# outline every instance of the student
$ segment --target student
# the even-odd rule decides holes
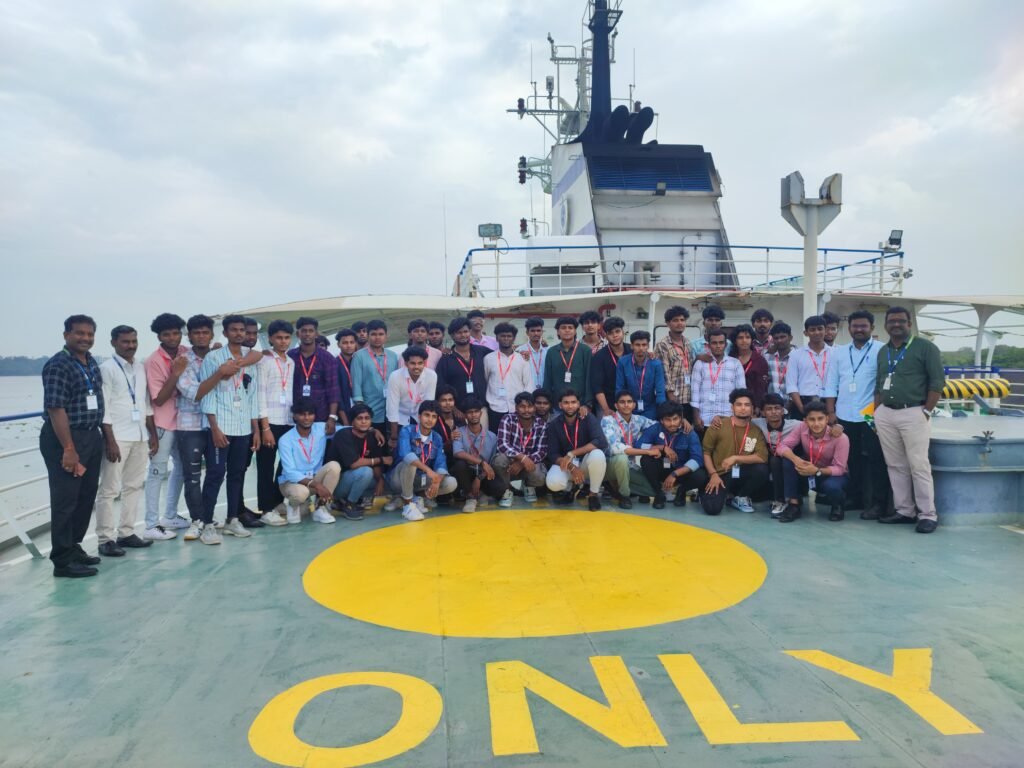
[[[835,345],[835,341],[838,335],[839,325],[841,321],[840,317],[834,313],[829,311],[822,312],[822,317],[825,321],[825,326],[824,341],[827,346],[831,347]]]
[[[469,343],[473,345],[482,346],[491,351],[495,350],[499,347],[495,338],[484,334],[485,314],[479,310],[471,310],[466,316],[470,324],[471,333]],[[451,335],[451,331],[449,326],[449,335]]]
[[[532,391],[533,379],[529,365],[515,349],[516,327],[508,322],[500,322],[494,328],[495,337],[498,343],[498,350],[484,357],[483,365],[486,382],[487,421],[490,431],[496,435],[501,419],[507,414],[515,410],[515,398],[519,393]]]
[[[382,320],[374,319],[367,323],[368,345],[354,353],[351,365],[354,400],[366,403],[373,412],[373,427],[384,434],[388,434],[386,403],[388,388],[388,378],[398,367],[398,358],[395,352],[385,348],[388,333],[387,326]]]
[[[704,332],[703,336],[697,338],[691,345],[691,353],[694,359],[701,358],[706,362],[710,361],[711,354],[708,348],[711,333],[721,330],[725,318],[725,314],[721,307],[715,304],[710,304],[702,310],[702,317]],[[725,351],[726,355],[731,349],[731,345],[727,342]]]
[[[437,385],[435,399],[438,406],[438,417],[435,427],[441,438],[446,457],[446,461],[450,464],[454,462],[453,446],[455,440],[459,438],[460,434],[466,423],[464,418],[460,415],[456,408],[455,391],[453,387],[446,385]]]
[[[126,548],[146,548],[154,541],[175,538],[176,532],[156,528],[146,531],[147,537],[144,541],[134,531],[146,476],[147,460],[158,451],[159,443],[150,407],[144,365],[134,359],[138,346],[137,331],[129,326],[119,325],[111,330],[111,344],[115,354],[100,366],[105,407],[102,426],[105,442],[105,453],[100,472],[100,483],[96,500],[96,532],[101,556],[124,557]],[[120,516],[115,535],[113,503],[121,495]]]
[[[685,506],[687,490],[704,488],[708,481],[707,472],[702,466],[704,459],[700,441],[695,431],[686,430],[681,406],[676,403],[666,402],[659,405],[657,410],[658,422],[650,424],[639,440],[642,453],[641,468],[649,486],[654,489],[653,509],[661,509],[665,507],[667,491],[675,490],[674,506]]]
[[[162,529],[173,530],[189,528],[189,522],[178,514],[178,506],[183,484],[181,465],[175,447],[177,381],[188,363],[186,356],[187,348],[181,344],[185,320],[173,313],[162,313],[152,321],[150,329],[157,337],[159,345],[156,351],[148,356],[144,363],[146,379],[159,446],[157,451],[150,460],[144,489],[145,497],[145,532]],[[160,515],[160,496],[166,480],[167,490],[164,514]]]
[[[428,343],[430,347],[439,351],[443,355],[446,351],[444,347],[444,340],[446,328],[444,324],[437,321],[430,321],[428,324]]]
[[[606,344],[593,355],[591,366],[591,385],[595,401],[595,415],[601,418],[612,416],[616,411],[616,379],[618,362],[627,354],[624,338],[624,320],[619,317],[609,317],[603,323]]]
[[[368,323],[360,320],[351,324],[352,330],[356,333],[357,351],[366,347],[369,336]]]
[[[244,318],[239,315],[227,315],[222,320],[222,330],[228,342],[224,347],[207,353],[202,363],[200,375],[202,382],[210,382],[209,391],[202,395],[202,409],[210,426],[210,437],[215,448],[212,462],[208,463],[203,488],[204,510],[204,528],[212,523],[213,510],[226,474],[227,480],[227,522],[223,533],[242,538],[252,536],[245,526],[261,527],[263,523],[243,509],[244,478],[252,453],[260,449],[260,435],[258,401],[259,382],[254,369],[243,367],[245,332]]]
[[[728,395],[733,412],[728,421],[723,419],[723,428],[705,431],[703,442],[704,465],[710,480],[699,495],[704,512],[709,515],[719,515],[726,504],[728,494],[733,494],[731,505],[742,512],[754,512],[750,497],[757,496],[768,481],[768,450],[764,435],[759,428],[751,423],[753,404],[751,392],[739,387]]]
[[[497,435],[497,443],[493,466],[498,477],[507,485],[512,479],[522,479],[523,485],[524,501],[529,504],[537,501],[536,488],[544,486],[546,477],[545,461],[548,455],[547,440],[547,422],[536,415],[533,394],[522,392],[515,397],[515,412],[506,415],[501,421]],[[505,491],[499,502],[499,506],[510,507],[514,498],[511,489]]]
[[[808,340],[807,346],[796,349],[792,352],[786,375],[786,389],[793,403],[792,416],[796,418],[803,418],[803,402],[820,399],[824,394],[831,349],[824,342],[825,328],[825,319],[820,316],[811,316],[804,321],[804,333]]]
[[[792,349],[792,328],[784,322],[777,322],[772,326],[771,333],[773,348],[766,356],[769,366],[770,377],[769,392],[781,395],[788,410],[791,403],[786,386],[786,378],[788,371]]]
[[[316,410],[316,420],[325,423],[326,428],[325,433],[328,437],[333,434],[338,424],[340,391],[338,380],[338,364],[333,356],[328,351],[317,344],[318,332],[318,320],[312,317],[300,317],[295,323],[295,330],[299,340],[299,346],[286,352],[294,362],[293,393],[293,403],[304,397],[312,401]]]
[[[259,323],[255,318],[249,317],[244,318],[246,331],[245,336],[244,346],[251,350],[259,350]]]
[[[617,393],[614,400],[616,409],[614,413],[601,419],[601,426],[607,445],[607,473],[610,484],[618,499],[619,508],[632,509],[631,494],[635,492],[638,496],[650,498],[654,493],[640,468],[641,457],[658,453],[657,449],[641,447],[641,435],[654,421],[640,414],[634,414],[635,400],[630,392],[624,390]]]
[[[546,424],[553,420],[557,414],[554,413],[552,396],[549,391],[543,388],[537,388],[532,393],[533,403],[536,417]]]
[[[442,352],[428,344],[429,325],[424,319],[414,319],[407,324],[408,341],[407,348],[418,347],[424,350],[427,356],[425,366],[433,372],[442,358]],[[399,356],[398,367],[403,367],[405,359]]]
[[[521,353],[530,365],[534,383],[532,388],[537,388],[543,385],[545,358],[548,348],[543,340],[544,322],[542,318],[534,316],[527,319],[525,325],[527,336],[527,342],[519,346],[517,351]]]
[[[852,340],[849,344],[837,346],[833,349],[834,360],[828,371],[824,395],[830,424],[841,423],[849,440],[849,460],[848,507],[862,510],[860,517],[867,520],[877,519],[885,513],[891,491],[885,461],[877,434],[865,420],[863,412],[873,401],[878,364],[878,353],[884,344],[873,339],[874,317],[870,311],[858,310],[848,315],[848,330]]]
[[[342,513],[347,520],[357,521],[363,519],[362,500],[375,490],[383,492],[383,475],[393,465],[393,459],[371,432],[372,424],[372,410],[364,403],[356,403],[351,412],[351,428],[339,430],[330,442],[325,458],[338,463],[342,470],[341,479],[333,491],[334,509]]]
[[[327,336],[322,334],[318,334],[316,338],[316,346],[320,349],[326,351],[330,351],[330,340]]]
[[[286,525],[284,500],[277,479],[277,444],[281,437],[294,427],[291,408],[294,402],[294,384],[295,362],[288,354],[294,330],[289,321],[275,320],[268,325],[268,339],[272,351],[263,357],[257,367],[259,381],[258,400],[258,410],[260,422],[261,445],[257,455],[257,480],[258,508],[262,513],[261,520],[265,525],[278,526]]]
[[[754,330],[754,335],[752,344],[754,351],[766,358],[774,349],[774,345],[771,330],[775,322],[773,314],[767,308],[758,308],[752,313],[750,323]]]
[[[770,373],[767,361],[754,347],[755,332],[751,325],[741,324],[734,329],[732,335],[732,349],[730,355],[738,360],[743,368],[745,379],[745,387],[751,391],[754,400],[755,414],[759,413],[769,386]]]
[[[427,367],[427,354],[424,347],[410,346],[404,350],[401,357],[405,365],[389,374],[386,404],[386,410],[389,432],[389,444],[393,447],[397,445],[399,430],[406,425],[416,422],[419,406],[423,402],[435,399],[438,375]]]
[[[744,388],[745,376],[742,366],[737,359],[726,355],[726,345],[725,332],[721,330],[714,330],[708,333],[707,347],[711,357],[709,361],[696,360],[692,382],[691,403],[694,425],[700,432],[716,416],[729,416],[732,410],[729,405],[731,391]]]
[[[309,398],[299,398],[292,407],[292,414],[295,426],[280,438],[279,449],[281,468],[279,480],[281,493],[287,501],[287,524],[297,524],[301,523],[301,512],[312,494],[318,498],[311,518],[317,523],[334,524],[336,519],[328,510],[342,469],[336,461],[324,462],[327,445],[326,423],[316,421],[316,404]]]
[[[549,449],[551,465],[546,478],[547,488],[553,493],[563,493],[562,499],[563,503],[571,503],[575,496],[576,488],[588,481],[589,485],[588,507],[592,511],[601,510],[600,491],[605,476],[607,463],[604,452],[608,446],[599,422],[593,415],[583,414],[578,394],[573,389],[567,388],[562,391],[559,403],[560,415],[549,424]]]
[[[496,435],[483,427],[481,423],[483,404],[478,398],[467,398],[465,414],[468,425],[460,431],[460,436],[454,443],[453,449],[455,461],[451,466],[451,474],[457,479],[459,487],[466,493],[466,500],[462,509],[464,513],[476,512],[482,493],[495,499],[502,499],[509,488],[508,480],[498,475],[492,465],[497,445]],[[494,331],[500,347],[502,344],[500,325]],[[513,352],[513,356],[525,365],[525,361]]]
[[[455,403],[460,415],[463,413],[465,400],[471,395],[479,397],[485,394],[487,389],[487,382],[483,360],[490,352],[490,347],[471,343],[470,321],[468,317],[458,317],[449,322],[448,333],[453,342],[451,354],[444,356],[437,369],[438,384],[452,387],[455,392]]]
[[[194,315],[187,320],[188,337],[191,348],[185,355],[187,364],[176,384],[177,398],[176,444],[183,474],[184,495],[190,518],[190,525],[183,537],[185,541],[201,540],[203,544],[216,545],[222,542],[213,520],[213,504],[207,505],[204,500],[202,484],[202,471],[204,460],[207,466],[212,466],[217,460],[218,449],[215,448],[209,432],[208,422],[202,409],[202,398],[220,379],[216,376],[210,378],[202,392],[201,367],[214,339],[214,322],[206,315]]]
[[[662,363],[665,375],[667,400],[682,405],[684,417],[692,421],[691,398],[691,386],[692,364],[695,358],[684,334],[690,313],[684,306],[675,305],[665,311],[664,317],[669,333],[655,345],[654,354]]]
[[[570,316],[562,316],[556,322],[556,331],[560,343],[549,350],[545,358],[544,388],[548,390],[556,401],[560,401],[562,392],[568,389],[573,390],[582,405],[584,416],[589,412],[585,404],[590,402],[592,394],[590,376],[592,353],[590,347],[576,340],[577,318]]]
[[[342,426],[350,423],[350,413],[355,404],[353,396],[352,359],[358,348],[355,331],[349,328],[342,328],[335,336],[339,351],[337,356],[338,364],[339,398],[338,416]]]
[[[893,305],[885,314],[885,328],[891,340],[879,350],[874,398],[875,410],[875,424],[888,468],[895,508],[894,514],[877,518],[880,523],[914,523],[917,519],[916,532],[925,534],[933,532],[937,526],[933,481],[928,454],[931,429],[930,420],[946,383],[939,350],[931,341],[911,334],[912,323],[909,310]]]
[[[433,401],[425,401],[419,405],[418,423],[405,425],[399,433],[397,454],[398,462],[391,470],[388,477],[392,489],[401,495],[404,506],[402,514],[407,521],[422,521],[427,508],[423,497],[415,495],[416,490],[422,488],[424,497],[430,501],[439,496],[453,493],[458,485],[456,479],[448,474],[448,467],[440,436],[434,431],[439,415],[438,404]]]
[[[103,436],[100,428],[105,414],[100,367],[90,352],[95,340],[96,322],[87,315],[72,315],[64,321],[64,347],[47,361],[42,372],[45,411],[40,436],[40,451],[46,466],[49,484],[53,573],[55,577],[81,578],[95,576],[100,559],[87,554],[80,545],[88,529],[98,488],[100,469],[103,458]]]
[[[786,508],[782,460],[778,453],[782,440],[800,425],[801,421],[787,418],[784,398],[776,393],[770,393],[765,396],[762,407],[762,417],[751,420],[765,435],[769,453],[769,465],[772,487],[771,517],[778,518]]]
[[[625,356],[618,361],[616,376],[616,391],[627,390],[634,396],[637,412],[652,420],[657,412],[657,406],[666,401],[664,370],[660,360],[649,357],[650,335],[647,331],[639,330],[633,332],[630,336],[631,355]]]
[[[595,311],[585,311],[579,317],[579,322],[582,328],[583,334],[581,341],[589,347],[592,353],[595,353],[605,346],[607,342],[600,334],[602,327],[602,322],[601,315]]]
[[[849,441],[846,435],[833,436],[830,431],[825,405],[821,401],[811,400],[804,405],[804,420],[787,436],[783,438],[777,453],[781,457],[787,506],[778,518],[781,523],[791,522],[802,516],[799,479],[806,477],[809,489],[816,492],[818,501],[831,503],[829,521],[840,521],[844,519],[843,496],[847,481],[847,463],[849,451]]]

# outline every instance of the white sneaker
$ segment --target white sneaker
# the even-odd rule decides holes
[[[187,529],[190,525],[190,521],[183,517],[176,515],[171,518],[162,518],[159,522],[159,526],[169,530],[180,529]]]
[[[503,494],[502,498],[498,501],[498,506],[506,508],[511,507],[513,500],[513,493],[510,488]]]
[[[201,521],[193,520],[183,537],[185,541],[193,541],[198,539],[201,537],[201,533],[203,529],[203,525]]]
[[[334,524],[336,521],[335,517],[328,512],[323,506],[318,506],[314,511],[311,518],[316,522],[324,524]]]
[[[226,520],[214,520],[214,524],[217,530],[224,530],[226,524]]]
[[[383,508],[384,512],[393,512],[402,508],[404,502],[400,496],[397,495],[390,498],[385,504]]]
[[[246,538],[252,536],[252,532],[248,530],[243,526],[238,518],[233,518],[227,522],[223,530],[224,534],[242,538]]]
[[[742,497],[736,496],[731,499],[730,505],[741,512],[750,513],[755,512],[749,497]]]
[[[464,513],[472,513],[476,511],[478,503],[477,499],[473,498],[468,498],[464,504],[462,511]]]
[[[415,504],[410,502],[406,504],[403,510],[402,515],[406,520],[411,522],[416,521],[421,521],[425,519],[425,516]]]
[[[771,507],[770,516],[773,518],[778,518],[785,509],[787,503],[778,501],[773,501]]]
[[[301,523],[301,507],[298,505],[289,505],[287,509],[286,518],[287,524],[293,525]]]
[[[430,508],[424,498],[419,496],[415,496],[411,502],[418,508],[420,512],[425,514]]]
[[[528,486],[524,486],[523,492],[524,496],[524,501],[528,504],[533,504],[537,502],[537,493],[535,488]]]
[[[215,524],[208,524],[203,526],[200,540],[203,544],[212,545],[218,545],[222,543],[221,535]]]
[[[283,526],[287,525],[286,519],[280,515],[276,509],[262,515],[261,519],[267,526]]]
[[[141,538],[146,540],[155,541],[174,539],[177,535],[176,532],[169,530],[165,530],[161,527],[146,528]]]

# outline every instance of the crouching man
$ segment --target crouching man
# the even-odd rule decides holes
[[[438,496],[453,493],[457,487],[457,480],[449,474],[442,436],[433,430],[440,414],[436,401],[429,400],[421,403],[418,409],[418,423],[406,425],[400,430],[398,437],[397,456],[400,460],[389,473],[389,482],[393,490],[400,494],[403,504],[403,517],[408,521],[419,521],[424,519],[425,512]],[[415,494],[416,489],[423,489],[423,496]]]
[[[331,524],[336,521],[330,510],[334,490],[339,481],[341,467],[336,461],[323,462],[327,445],[325,430],[326,422],[316,420],[316,406],[310,398],[301,398],[294,403],[291,411],[296,426],[278,439],[278,450],[281,469],[279,480],[281,492],[287,503],[287,524],[297,524],[301,522],[301,512],[312,494],[318,499],[311,519],[319,523]]]
[[[804,420],[789,434],[782,438],[776,454],[781,458],[787,506],[778,518],[780,522],[791,522],[802,516],[799,477],[806,477],[809,489],[816,491],[816,502],[831,503],[830,521],[841,521],[844,517],[843,500],[848,478],[847,469],[849,450],[849,438],[844,434],[835,436],[829,427],[826,406],[818,399],[804,404]]]

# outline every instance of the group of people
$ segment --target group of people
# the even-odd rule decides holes
[[[214,546],[226,535],[245,539],[257,528],[301,523],[304,513],[321,524],[360,519],[376,496],[390,496],[383,508],[416,522],[440,502],[471,512],[490,499],[507,508],[518,493],[529,503],[543,493],[566,505],[584,496],[590,510],[600,510],[603,496],[630,510],[634,497],[657,508],[686,505],[689,492],[708,515],[719,515],[727,504],[750,513],[755,501],[771,501],[771,515],[783,523],[799,519],[807,490],[831,505],[829,520],[839,521],[848,507],[882,523],[910,523],[929,534],[937,524],[928,454],[929,420],[945,383],[938,349],[912,333],[910,312],[893,306],[885,314],[886,345],[874,339],[874,316],[863,309],[847,317],[851,343],[835,346],[840,317],[816,316],[804,320],[805,346],[794,347],[793,330],[762,308],[726,335],[722,308],[710,304],[702,310],[702,336],[691,342],[685,336],[690,311],[675,305],[663,314],[667,332],[654,346],[647,330],[625,335],[624,319],[591,312],[556,318],[557,344],[544,342],[545,319],[527,318],[523,342],[514,323],[498,322],[487,336],[481,311],[448,322],[411,321],[402,353],[388,348],[388,325],[377,318],[336,332],[337,355],[312,316],[267,325],[263,350],[256,320],[228,314],[220,321],[221,341],[212,318],[161,313],[150,325],[160,347],[144,361],[137,360],[138,332],[122,324],[109,333],[113,354],[100,365],[92,355],[97,324],[85,314],[64,321],[64,348],[48,361],[43,372],[45,416],[39,444],[49,473],[54,571],[56,576],[92,577],[100,560],[81,548],[94,511],[100,556],[113,557],[178,536]],[[247,508],[242,489],[255,457],[257,510]],[[226,485],[226,521],[214,521],[214,510]],[[134,532],[142,503],[146,522],[141,536]],[[189,518],[176,511],[183,492]],[[114,499],[122,501],[115,521]]]

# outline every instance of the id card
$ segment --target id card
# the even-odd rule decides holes
[[[755,451],[756,445],[756,438],[747,437],[744,441],[744,453],[751,453]]]
[[[570,371],[566,371],[564,375],[564,383],[571,383],[572,379],[572,374]]]
[[[302,397],[311,397],[311,385],[305,384],[302,388]]]
[[[279,403],[282,405],[287,405],[288,403],[288,399],[286,394],[282,392],[279,396]]]
[[[891,374],[885,377],[882,388],[884,390],[891,390],[892,379]]]
[[[501,397],[506,397],[507,393],[506,388],[503,386],[498,388],[498,396]]]
[[[809,477],[808,480],[808,486],[809,490],[815,490],[816,488],[816,478],[814,477]]]
[[[88,394],[86,397],[86,403],[87,409],[91,411],[98,410],[98,399],[97,395],[93,394]]]
[[[737,479],[740,478],[740,465],[734,465],[731,469],[731,478]]]
[[[137,409],[132,409],[131,414],[131,422],[141,422],[141,412]]]
[[[636,409],[639,411],[643,411],[645,406],[644,405],[644,401],[645,400],[641,399],[637,401],[637,404]]]
[[[474,394],[474,386],[472,381],[467,380],[465,390],[466,394]]]
[[[684,377],[684,383],[687,387],[691,385],[691,375],[689,374],[685,374]]]
[[[241,400],[236,398],[232,402],[233,407],[236,408],[241,408],[242,403]]]
[[[669,458],[667,457],[666,456],[663,460],[663,467],[666,469],[671,469],[671,462]]]
[[[857,385],[855,381],[849,383],[848,391],[852,393],[856,393],[857,389]]]

